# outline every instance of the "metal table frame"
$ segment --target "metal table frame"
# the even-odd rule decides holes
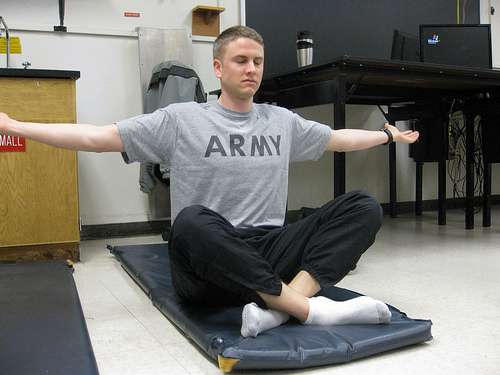
[[[256,102],[275,102],[280,106],[291,108],[332,103],[334,107],[334,129],[343,129],[346,125],[346,104],[389,105],[432,100],[440,101],[444,98],[457,99],[463,103],[462,109],[465,115],[466,131],[466,202],[465,229],[474,228],[474,167],[473,163],[474,145],[474,117],[476,113],[478,99],[485,98],[480,104],[483,111],[490,105],[498,105],[496,98],[500,98],[500,72],[492,69],[479,69],[427,63],[372,59],[347,56],[342,56],[327,64],[314,65],[264,79],[255,98]],[[442,225],[446,223],[446,159],[438,161],[438,222]],[[345,153],[335,152],[333,156],[334,162],[334,197],[345,193]],[[393,218],[397,215],[396,204],[396,144],[389,145],[390,205],[390,213]],[[490,226],[491,164],[484,164],[483,226]],[[417,163],[416,213],[422,213],[422,163]]]

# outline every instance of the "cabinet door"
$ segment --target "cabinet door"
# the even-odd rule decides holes
[[[0,152],[0,247],[5,246],[75,242],[79,241],[78,205],[77,158],[76,152],[56,148],[26,139],[26,152]],[[0,78],[0,111],[5,112],[10,116],[21,121],[48,123],[72,123],[76,122],[75,81],[68,79]]]

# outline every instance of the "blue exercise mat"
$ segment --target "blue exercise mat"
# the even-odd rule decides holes
[[[156,244],[117,246],[108,246],[109,250],[121,261],[122,266],[141,287],[160,311],[212,358],[218,361],[220,368],[225,372],[238,369],[274,369],[301,368],[345,362],[401,347],[431,340],[431,321],[407,318],[406,314],[389,305],[392,314],[391,323],[384,325],[305,326],[292,319],[286,324],[260,334],[255,338],[244,338],[240,334],[242,306],[218,308],[189,304],[179,299],[172,287],[167,243]],[[333,287],[321,291],[321,294],[335,300],[346,300],[360,296],[360,294],[343,288]]]
[[[5,375],[43,375],[98,375],[98,370],[77,291],[72,275],[72,271],[64,261],[39,261],[22,263],[0,264],[0,374]]]

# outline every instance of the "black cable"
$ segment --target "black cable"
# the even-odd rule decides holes
[[[448,176],[452,182],[453,190],[453,198],[461,198],[465,197],[466,187],[466,127],[463,117],[463,113],[460,120],[456,120],[456,115],[452,116],[450,108],[449,121],[449,144],[453,143],[455,146],[455,153],[454,158],[448,161]],[[484,178],[483,171],[481,120],[477,115],[474,120],[474,146],[473,161],[475,178],[474,181],[474,196],[483,196],[483,182]],[[480,212],[482,208],[480,205],[474,209],[474,213]]]

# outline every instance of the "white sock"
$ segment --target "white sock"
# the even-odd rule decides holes
[[[289,319],[289,315],[286,313],[269,309],[268,310],[260,308],[256,303],[250,303],[244,306],[242,314],[241,336],[246,337],[250,336],[255,337],[262,332],[278,326],[284,323]]]
[[[332,300],[322,296],[309,298],[309,314],[304,324],[327,325],[364,324],[378,324],[382,323],[386,324],[390,322],[391,317],[391,313],[386,304],[370,297],[364,296],[341,302]]]

